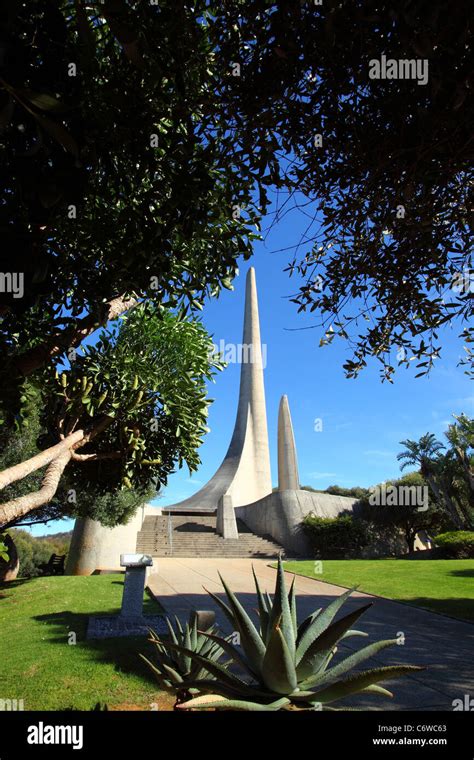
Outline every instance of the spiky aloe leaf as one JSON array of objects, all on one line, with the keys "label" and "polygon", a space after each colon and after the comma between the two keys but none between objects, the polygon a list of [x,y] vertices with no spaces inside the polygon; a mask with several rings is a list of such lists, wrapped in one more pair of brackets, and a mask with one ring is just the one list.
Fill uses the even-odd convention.
[{"label": "spiky aloe leaf", "polygon": [[326,671],[324,678],[330,681],[334,678],[338,678],[380,652],[387,647],[392,646],[398,643],[398,639],[392,639],[390,640],[382,640],[369,645],[347,657],[335,666]]},{"label": "spiky aloe leaf", "polygon": [[322,665],[325,663],[331,651],[344,634],[350,627],[373,603],[370,603],[352,612],[327,627],[310,645],[301,659],[297,667],[298,680],[307,678],[321,670]]},{"label": "spiky aloe leaf", "polygon": [[174,615],[175,619],[177,631],[183,636],[184,634],[183,628],[179,619],[177,615]]},{"label": "spiky aloe leaf", "polygon": [[203,587],[206,592],[211,596],[221,609],[225,615],[232,626],[235,627],[235,621],[233,613],[230,607],[222,600],[215,594],[204,587]]},{"label": "spiky aloe leaf", "polygon": [[252,668],[256,673],[261,672],[261,668],[265,652],[265,646],[258,632],[250,618],[241,604],[238,600],[235,595],[227,585],[221,575],[219,575],[228,599],[233,615],[233,621],[236,628],[240,634],[242,647],[247,657]]},{"label": "spiky aloe leaf", "polygon": [[365,632],[356,630],[348,630],[341,638],[341,640],[345,639],[346,638],[359,636],[357,637],[368,637],[369,634]]},{"label": "spiky aloe leaf", "polygon": [[320,608],[311,614],[299,625],[297,633],[296,644],[297,648],[303,636],[311,624],[321,612],[323,608]]},{"label": "spiky aloe leaf", "polygon": [[194,652],[197,648],[197,616],[194,616],[194,618],[191,626],[190,627],[190,637],[191,645],[190,647]]},{"label": "spiky aloe leaf", "polygon": [[183,667],[184,672],[188,672],[191,667],[191,659],[187,656],[183,650],[192,650],[191,632],[188,622],[185,627],[184,637],[182,645],[183,648],[179,651],[182,655]]},{"label": "spiky aloe leaf", "polygon": [[382,687],[377,684],[371,684],[371,685],[363,689],[358,693],[376,693],[393,699],[393,693],[383,687]]},{"label": "spiky aloe leaf", "polygon": [[286,586],[282,561],[280,556],[278,562],[277,577],[274,597],[267,634],[267,645],[276,625],[279,625],[286,642],[293,661],[295,657],[295,636],[288,595],[286,590]]},{"label": "spiky aloe leaf", "polygon": [[183,687],[189,690],[193,689],[208,693],[218,693],[227,698],[238,699],[246,698],[261,702],[269,702],[273,701],[275,697],[275,693],[270,690],[251,685],[246,685],[245,688],[233,686],[209,679],[191,680],[187,680],[183,683]]},{"label": "spiky aloe leaf", "polygon": [[262,678],[265,685],[278,694],[291,694],[297,686],[297,679],[294,661],[293,654],[290,650],[283,632],[279,626],[275,625],[269,640],[262,666]]},{"label": "spiky aloe leaf", "polygon": [[273,600],[271,596],[268,591],[265,591],[264,595],[267,602],[267,608],[270,613],[271,608],[272,610],[273,604]]},{"label": "spiky aloe leaf", "polygon": [[354,674],[348,678],[328,686],[320,691],[315,692],[314,697],[314,702],[327,703],[332,702],[358,692],[381,681],[397,678],[407,674],[417,672],[424,669],[422,667],[407,665],[397,665],[395,666],[385,666]]},{"label": "spiky aloe leaf", "polygon": [[171,639],[174,643],[178,644],[178,640],[175,631],[169,618],[166,615],[165,620]]},{"label": "spiky aloe leaf", "polygon": [[296,652],[296,665],[298,665],[305,654],[308,648],[314,641],[328,626],[332,621],[337,613],[354,589],[349,589],[338,597],[324,610],[318,615],[308,627],[300,639]]},{"label": "spiky aloe leaf", "polygon": [[178,685],[183,683],[183,679],[179,673],[174,669],[169,666],[165,663],[162,663],[162,666],[165,672],[168,676],[170,681],[174,684]]},{"label": "spiky aloe leaf", "polygon": [[292,581],[288,598],[289,599],[289,603],[291,618],[293,626],[293,631],[295,643],[296,646],[296,640],[298,632],[297,615],[296,601],[295,588],[295,575]]},{"label": "spiky aloe leaf", "polygon": [[224,700],[218,695],[213,694],[199,697],[180,704],[175,706],[178,709],[203,709],[210,708],[227,710],[248,711],[276,711],[289,704],[290,700],[283,698],[268,704],[239,700],[234,700],[228,699]]},{"label": "spiky aloe leaf", "polygon": [[262,638],[265,642],[267,635],[267,631],[269,619],[269,610],[267,601],[261,591],[255,571],[253,564],[252,567],[252,571],[257,594],[259,610],[260,632]]},{"label": "spiky aloe leaf", "polygon": [[326,671],[324,674],[315,674],[300,682],[301,688],[308,688],[316,685],[321,686],[332,681],[333,679],[338,678],[345,673],[376,654],[385,648],[393,645],[397,643],[397,638],[390,640],[382,640],[371,644],[363,648],[347,657],[335,666]]},{"label": "spiky aloe leaf", "polygon": [[197,663],[209,673],[219,679],[225,684],[238,689],[243,689],[247,688],[247,684],[229,671],[222,665],[215,661],[210,660],[191,650],[176,645],[171,642],[167,642],[166,647],[172,650],[179,651],[186,655],[191,660]]},{"label": "spiky aloe leaf", "polygon": [[164,675],[154,663],[153,663],[146,657],[143,654],[139,653],[139,655],[149,667],[152,671],[156,679],[160,685],[167,690],[173,690],[174,688],[173,683],[167,678]]},{"label": "spiky aloe leaf", "polygon": [[259,676],[253,671],[248,662],[238,650],[237,647],[227,640],[214,634],[204,633],[205,636],[219,644],[223,651],[231,657],[234,662],[238,664],[254,678]]}]

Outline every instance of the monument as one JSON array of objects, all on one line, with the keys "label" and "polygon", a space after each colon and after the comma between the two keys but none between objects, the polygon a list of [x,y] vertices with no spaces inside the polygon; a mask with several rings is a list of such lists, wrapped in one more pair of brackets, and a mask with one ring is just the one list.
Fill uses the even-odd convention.
[{"label": "monument", "polygon": [[162,509],[150,506],[142,507],[128,524],[114,528],[106,528],[92,519],[76,519],[66,570],[70,574],[89,574],[97,570],[118,569],[120,555],[137,551],[137,537],[145,518],[165,513],[171,515],[216,515],[215,532],[231,543],[239,539],[237,517],[258,536],[269,536],[287,550],[305,554],[307,550],[307,543],[299,528],[302,518],[311,511],[322,516],[333,517],[343,511],[352,509],[355,499],[305,491],[300,489],[296,448],[287,395],[283,396],[280,403],[278,426],[278,490],[272,492],[272,487],[258,303],[255,271],[252,266],[247,272],[239,397],[235,424],[229,447],[220,466],[212,478],[196,494],[178,503]]}]

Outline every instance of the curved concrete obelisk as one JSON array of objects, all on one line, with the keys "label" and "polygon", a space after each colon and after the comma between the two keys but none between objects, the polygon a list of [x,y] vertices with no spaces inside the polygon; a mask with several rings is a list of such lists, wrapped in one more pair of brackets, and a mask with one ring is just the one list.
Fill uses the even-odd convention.
[{"label": "curved concrete obelisk", "polygon": [[262,356],[258,304],[255,271],[252,266],[247,273],[243,339],[240,355],[241,367],[239,401],[233,435],[227,452],[222,463],[211,480],[192,497],[164,509],[164,511],[215,511],[222,496],[231,496],[234,507],[255,501],[270,493],[272,489]]},{"label": "curved concrete obelisk", "polygon": [[[173,512],[215,512],[225,495],[227,515],[225,522],[229,522],[229,509],[256,501],[270,494],[272,490],[261,344],[255,270],[250,267],[246,280],[246,290],[239,400],[234,432],[227,452],[221,465],[209,482],[192,497],[162,510]],[[92,519],[76,519],[66,569],[66,573],[75,575],[92,573],[97,569],[120,569],[120,553],[135,552],[137,533],[141,527],[144,515],[157,515],[157,509],[151,506],[139,510],[127,525],[108,529]]]},{"label": "curved concrete obelisk", "polygon": [[280,401],[278,421],[278,487],[280,491],[287,490],[296,490],[300,489],[296,448],[292,423],[287,395],[283,395]]}]

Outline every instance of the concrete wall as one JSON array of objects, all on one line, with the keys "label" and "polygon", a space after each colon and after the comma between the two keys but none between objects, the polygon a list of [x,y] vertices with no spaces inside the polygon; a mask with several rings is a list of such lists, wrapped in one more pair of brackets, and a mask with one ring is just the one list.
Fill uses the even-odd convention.
[{"label": "concrete wall", "polygon": [[303,556],[313,557],[314,553],[307,538],[301,529],[300,525],[303,519],[308,513],[313,512],[320,517],[336,517],[342,512],[347,510],[352,511],[353,507],[357,500],[352,498],[312,492],[304,490],[288,490],[274,492],[252,504],[236,507],[236,516],[240,519],[254,532],[260,535],[268,535],[284,547],[288,553],[294,552]]}]

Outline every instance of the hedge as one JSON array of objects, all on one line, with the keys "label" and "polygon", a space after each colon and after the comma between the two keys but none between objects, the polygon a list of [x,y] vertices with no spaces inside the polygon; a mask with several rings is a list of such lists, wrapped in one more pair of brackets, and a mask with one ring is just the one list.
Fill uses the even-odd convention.
[{"label": "hedge", "polygon": [[455,559],[463,559],[474,558],[474,531],[450,531],[436,536],[434,540],[435,545],[441,549],[444,557]]}]

